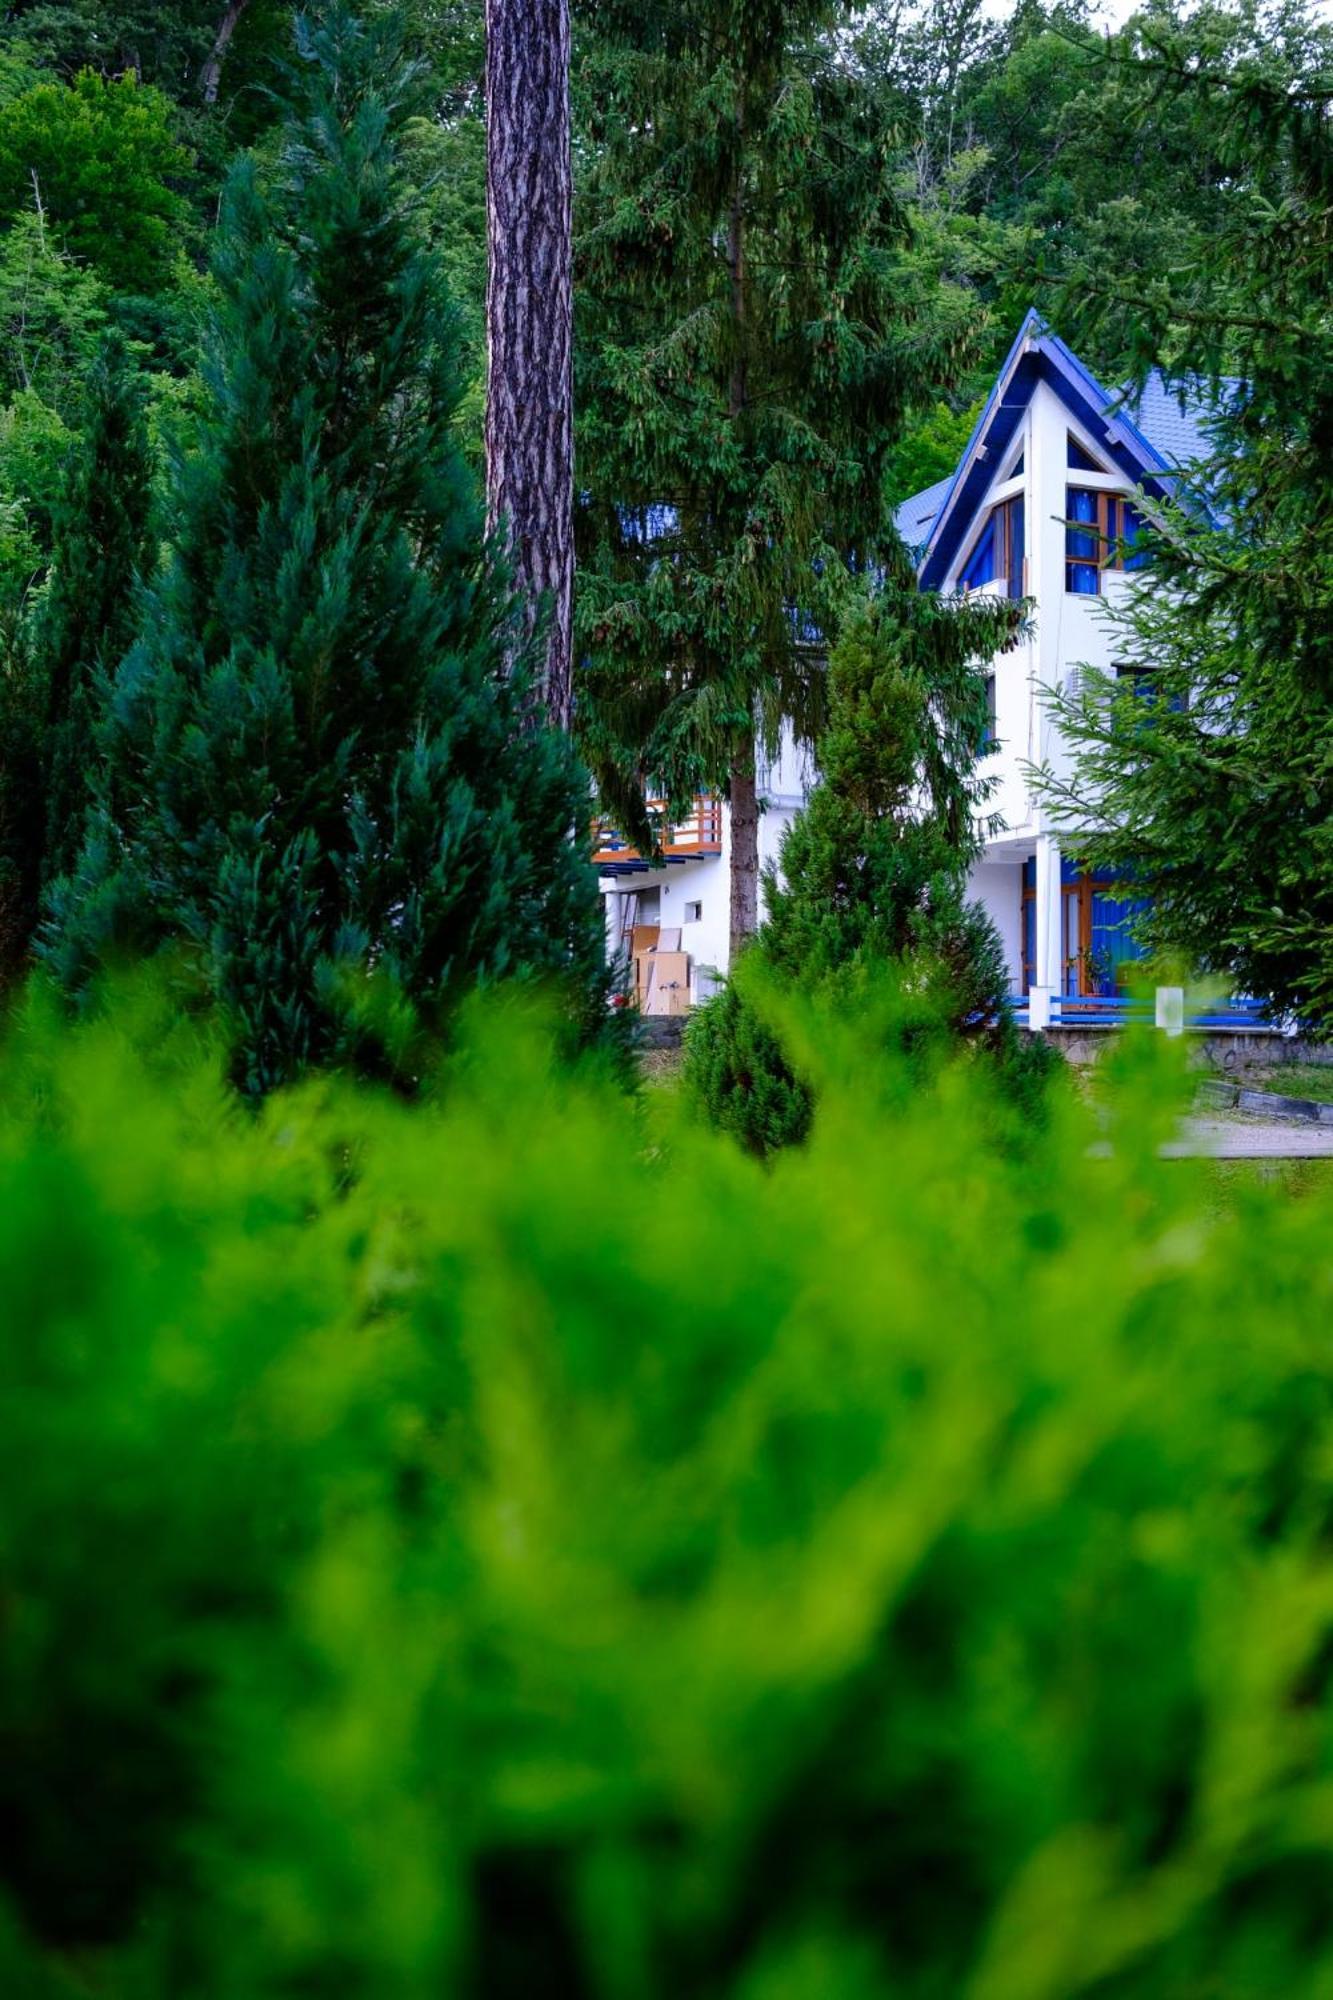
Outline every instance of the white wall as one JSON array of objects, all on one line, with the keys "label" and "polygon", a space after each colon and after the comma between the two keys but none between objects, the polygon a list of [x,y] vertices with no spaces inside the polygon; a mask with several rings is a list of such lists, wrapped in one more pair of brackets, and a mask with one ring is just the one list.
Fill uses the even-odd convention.
[{"label": "white wall", "polygon": [[1011,989],[1015,994],[1020,990],[1022,966],[1021,917],[1022,860],[983,859],[975,863],[968,877],[967,890],[968,899],[980,903],[995,924],[1004,945]]}]

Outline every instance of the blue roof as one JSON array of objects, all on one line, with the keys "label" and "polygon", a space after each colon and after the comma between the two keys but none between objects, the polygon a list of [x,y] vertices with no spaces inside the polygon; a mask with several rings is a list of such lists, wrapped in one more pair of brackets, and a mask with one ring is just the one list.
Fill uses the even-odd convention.
[{"label": "blue roof", "polygon": [[897,531],[909,550],[914,553],[922,547],[947,494],[954,482],[951,474],[902,504],[895,512],[895,523]]},{"label": "blue roof", "polygon": [[978,504],[991,483],[996,458],[1004,452],[1038,380],[1047,379],[1086,426],[1102,431],[1111,447],[1111,456],[1129,479],[1160,495],[1171,485],[1170,474],[1206,460],[1211,454],[1207,425],[1213,406],[1201,387],[1195,391],[1173,389],[1155,372],[1139,393],[1109,391],[1033,311],[1026,315],[955,472],[904,502],[895,512],[896,527],[910,551],[921,560],[923,587],[940,588]]},{"label": "blue roof", "polygon": [[1167,463],[1182,470],[1205,462],[1214,454],[1208,425],[1217,404],[1201,383],[1184,390],[1170,387],[1159,372],[1153,371],[1136,397],[1131,390],[1126,392],[1126,406],[1132,411],[1136,424]]}]

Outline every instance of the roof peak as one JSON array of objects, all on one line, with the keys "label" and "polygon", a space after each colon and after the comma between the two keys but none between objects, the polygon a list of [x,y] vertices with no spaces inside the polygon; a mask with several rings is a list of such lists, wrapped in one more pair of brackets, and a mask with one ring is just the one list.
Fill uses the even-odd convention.
[{"label": "roof peak", "polygon": [[1033,306],[1024,316],[956,467],[949,476],[905,500],[895,512],[895,523],[908,548],[922,556],[922,586],[939,588],[958,543],[991,482],[994,458],[1002,456],[1039,380],[1050,385],[1087,429],[1104,431],[1113,461],[1128,479],[1160,490],[1173,473],[1209,455],[1206,423],[1217,398],[1191,397],[1184,382],[1173,386],[1159,368],[1151,371],[1142,385],[1109,389]]}]

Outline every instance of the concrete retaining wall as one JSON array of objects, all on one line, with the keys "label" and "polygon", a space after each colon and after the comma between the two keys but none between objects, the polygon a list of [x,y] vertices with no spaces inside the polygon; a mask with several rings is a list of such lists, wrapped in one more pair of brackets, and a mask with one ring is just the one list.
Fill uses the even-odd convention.
[{"label": "concrete retaining wall", "polygon": [[[1185,1039],[1191,1060],[1196,1066],[1226,1075],[1253,1070],[1270,1073],[1292,1063],[1333,1066],[1333,1046],[1312,1043],[1279,1035],[1230,1030],[1186,1031]],[[1049,1041],[1071,1062],[1084,1065],[1095,1062],[1120,1030],[1053,1026],[1044,1031]]]}]

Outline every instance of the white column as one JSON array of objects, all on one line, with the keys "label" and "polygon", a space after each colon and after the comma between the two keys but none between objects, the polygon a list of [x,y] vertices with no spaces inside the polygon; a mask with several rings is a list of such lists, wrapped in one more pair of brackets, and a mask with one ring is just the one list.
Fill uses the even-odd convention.
[{"label": "white column", "polygon": [[622,893],[613,888],[602,890],[608,961],[614,963],[620,951],[621,943]]},{"label": "white column", "polygon": [[1063,968],[1061,857],[1059,845],[1052,835],[1043,832],[1037,836],[1035,880],[1035,940],[1034,973],[1030,995],[1030,1018],[1033,1027],[1045,1026],[1049,1019],[1052,998],[1061,991]]}]

